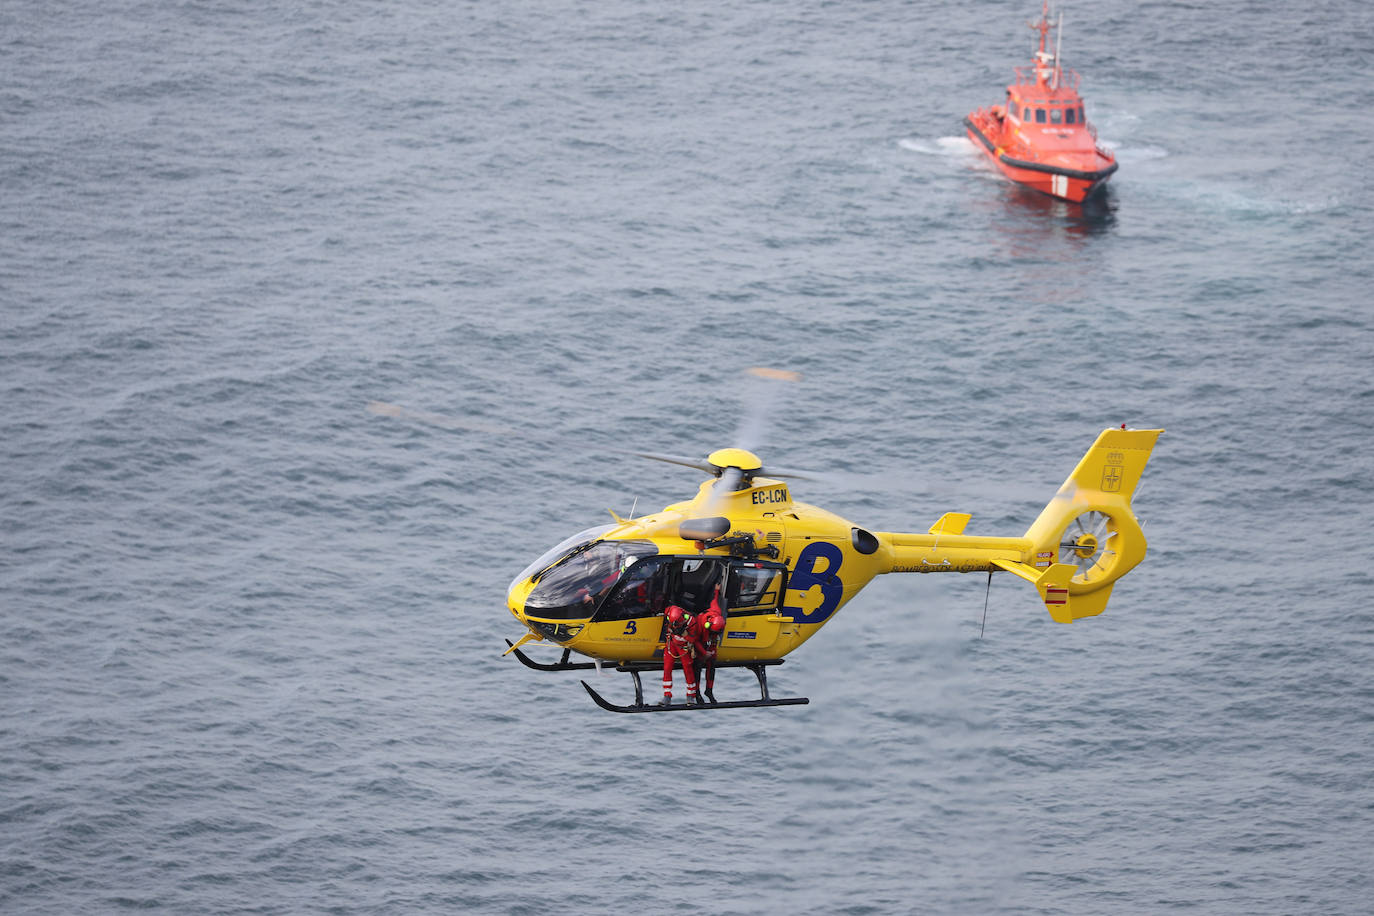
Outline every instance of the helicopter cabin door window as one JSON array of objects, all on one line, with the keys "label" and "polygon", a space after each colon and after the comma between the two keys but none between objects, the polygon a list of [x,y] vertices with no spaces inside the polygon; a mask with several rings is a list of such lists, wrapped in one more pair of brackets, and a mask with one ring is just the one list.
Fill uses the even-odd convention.
[{"label": "helicopter cabin door window", "polygon": [[624,573],[611,593],[601,605],[594,618],[594,622],[628,620],[661,615],[666,607],[673,562],[669,558],[651,557],[637,562]]},{"label": "helicopter cabin door window", "polygon": [[735,561],[732,565],[726,597],[729,614],[734,617],[763,614],[772,615],[777,611],[783,591],[785,567],[777,563]]},{"label": "helicopter cabin door window", "polygon": [[786,650],[780,648],[785,624],[790,631],[790,623],[780,616],[779,609],[786,586],[787,574],[784,564],[768,561],[748,561],[736,559],[731,564],[729,581],[726,591],[727,623],[721,646],[735,652],[747,652],[751,658],[771,658]]}]

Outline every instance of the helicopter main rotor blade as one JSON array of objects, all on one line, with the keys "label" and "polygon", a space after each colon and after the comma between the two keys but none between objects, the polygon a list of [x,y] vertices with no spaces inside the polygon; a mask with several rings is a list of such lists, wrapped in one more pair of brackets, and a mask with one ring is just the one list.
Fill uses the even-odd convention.
[{"label": "helicopter main rotor blade", "polygon": [[[745,408],[730,443],[732,448],[753,453],[763,438],[767,426],[775,412],[783,387],[780,383],[801,381],[801,374],[795,371],[763,367],[752,367],[744,371],[744,375],[762,381],[749,385],[744,397]],[[693,468],[719,476],[730,475],[717,486],[715,492],[722,495],[732,492],[742,484],[744,474],[753,477],[788,478],[806,480],[822,480],[825,476],[813,471],[773,466],[752,467],[747,469],[723,468],[709,460],[657,453],[635,452],[637,456]],[[713,506],[724,498],[716,495],[711,501]]]},{"label": "helicopter main rotor blade", "polygon": [[631,452],[634,456],[693,468],[707,473],[714,474],[718,473],[719,469],[704,459],[645,452]]},{"label": "helicopter main rotor blade", "polygon": [[[708,473],[715,474],[722,470],[705,459],[646,452],[629,452],[634,456],[692,468]],[[766,467],[761,467],[754,471],[752,476],[761,477],[814,480],[823,479],[823,474],[808,470],[789,469],[770,465]]]},{"label": "helicopter main rotor blade", "polygon": [[[752,453],[776,411],[776,406],[785,383],[800,381],[801,375],[794,371],[753,366],[742,373],[747,377],[742,393],[745,408],[733,437],[733,447],[751,453],[747,456],[719,456],[712,452],[719,464],[705,458],[626,449],[607,442],[597,443],[590,450],[634,456],[690,468],[717,477],[706,508],[713,512],[719,511],[730,495],[754,477],[791,478],[805,480],[825,480],[826,476],[817,472],[779,467],[760,467]],[[401,405],[372,400],[365,406],[369,412],[377,415],[415,422],[455,431],[472,431],[517,439],[535,439],[546,442],[562,442],[556,434],[509,427],[484,421],[410,409]],[[747,466],[742,468],[724,464],[742,459]],[[579,447],[587,450],[588,443],[580,440]]]},{"label": "helicopter main rotor blade", "polygon": [[754,476],[784,479],[798,479],[811,481],[824,479],[824,475],[816,471],[789,469],[770,465],[760,468]]}]

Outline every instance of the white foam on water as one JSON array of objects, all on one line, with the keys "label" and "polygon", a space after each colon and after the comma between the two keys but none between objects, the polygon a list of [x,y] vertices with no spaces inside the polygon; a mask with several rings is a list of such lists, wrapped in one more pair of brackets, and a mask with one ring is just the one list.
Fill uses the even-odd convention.
[{"label": "white foam on water", "polygon": [[1167,158],[1170,154],[1168,150],[1157,146],[1142,146],[1138,147],[1120,146],[1118,141],[1109,141],[1105,140],[1100,143],[1105,148],[1111,150],[1120,162],[1143,162]]},{"label": "white foam on water", "polygon": [[961,157],[977,154],[977,149],[966,137],[958,136],[945,136],[936,138],[903,138],[897,142],[902,149],[927,155],[954,157]]}]

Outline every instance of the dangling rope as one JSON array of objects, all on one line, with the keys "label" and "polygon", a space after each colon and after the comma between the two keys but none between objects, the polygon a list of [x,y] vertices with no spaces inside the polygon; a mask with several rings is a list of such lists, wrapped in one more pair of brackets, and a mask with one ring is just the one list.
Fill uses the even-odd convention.
[{"label": "dangling rope", "polygon": [[989,570],[987,589],[985,593],[985,605],[983,615],[982,624],[980,627],[980,639],[983,638],[988,607],[988,600],[990,596],[990,587],[992,579],[992,570]]}]

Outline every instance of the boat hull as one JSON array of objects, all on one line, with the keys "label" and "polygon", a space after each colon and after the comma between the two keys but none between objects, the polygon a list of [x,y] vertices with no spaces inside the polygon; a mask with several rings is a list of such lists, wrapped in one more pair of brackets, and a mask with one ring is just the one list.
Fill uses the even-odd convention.
[{"label": "boat hull", "polygon": [[1026,187],[1069,202],[1080,203],[1098,193],[1118,168],[1113,156],[1096,147],[1090,155],[1066,156],[1062,155],[1049,159],[1019,145],[1003,145],[998,119],[985,108],[963,119],[969,137],[1007,178]]}]

